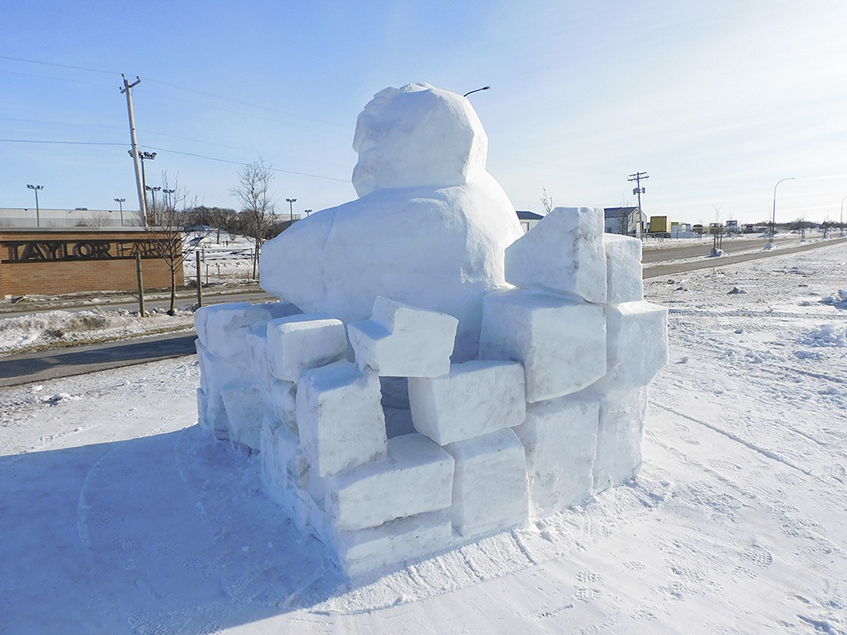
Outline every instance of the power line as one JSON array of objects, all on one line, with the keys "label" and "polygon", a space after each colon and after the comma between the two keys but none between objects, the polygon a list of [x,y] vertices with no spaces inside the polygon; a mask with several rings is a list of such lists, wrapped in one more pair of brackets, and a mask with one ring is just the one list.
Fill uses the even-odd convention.
[{"label": "power line", "polygon": [[[147,145],[141,146],[159,151],[205,159],[229,164],[245,166],[250,165],[247,163],[229,160],[192,153],[170,150],[170,149]],[[349,179],[344,179],[294,171],[271,167],[270,170],[277,172],[341,182],[349,182]]]},{"label": "power line", "polygon": [[[0,139],[0,143],[22,143],[45,144],[76,145],[113,146],[126,146],[126,143],[106,142],[65,141],[43,140],[9,139]],[[247,163],[230,160],[193,153],[178,151],[166,148],[141,144],[140,147],[169,153],[197,158],[235,165],[244,166],[250,165]],[[345,179],[295,171],[278,168],[270,168],[272,171],[289,174],[334,181],[347,183],[350,179]]]},{"label": "power line", "polygon": [[14,61],[48,66],[71,69],[113,75],[120,75],[121,73],[113,71],[105,71],[107,70],[89,68],[57,63],[26,59],[0,55],[0,59],[4,59]]},{"label": "power line", "polygon": [[127,143],[107,142],[95,142],[73,141],[41,140],[11,139],[0,139],[0,142],[11,143],[22,143],[45,144],[85,145],[114,146],[125,146]]}]

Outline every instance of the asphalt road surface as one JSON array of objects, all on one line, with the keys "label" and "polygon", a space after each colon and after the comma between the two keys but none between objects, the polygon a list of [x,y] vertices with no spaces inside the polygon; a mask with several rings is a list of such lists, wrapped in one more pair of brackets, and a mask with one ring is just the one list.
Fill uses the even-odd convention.
[{"label": "asphalt road surface", "polygon": [[[161,335],[118,342],[81,346],[10,356],[0,360],[0,387],[14,386],[159,360],[193,354],[196,335],[193,330],[169,335]],[[714,258],[704,257],[697,260],[649,266],[649,263],[707,256],[711,249],[711,242],[704,253],[700,245],[645,251],[645,260],[644,278],[659,277],[696,269],[723,266],[774,255],[785,255],[847,241],[847,237],[824,241],[819,241],[788,246],[784,239],[779,242],[779,248],[772,251],[757,251]],[[272,299],[261,291],[226,295],[210,296],[207,303],[246,301],[260,302]],[[746,251],[757,248],[749,240],[741,243]],[[729,241],[724,241],[724,252],[730,254],[739,249],[727,249]],[[653,259],[652,254],[661,254],[661,261]],[[698,249],[693,255],[688,255],[691,249]],[[115,307],[120,305],[110,304],[104,306]]]}]

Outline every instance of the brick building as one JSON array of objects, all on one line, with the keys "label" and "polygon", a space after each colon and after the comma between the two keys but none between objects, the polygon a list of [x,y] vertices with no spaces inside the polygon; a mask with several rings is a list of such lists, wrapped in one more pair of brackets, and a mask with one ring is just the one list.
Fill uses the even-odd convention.
[{"label": "brick building", "polygon": [[[172,237],[169,232],[157,232],[134,228],[113,229],[107,228],[66,228],[16,229],[0,227],[0,298],[30,294],[55,294],[90,291],[135,290],[137,286],[136,254],[141,254],[144,288],[170,288],[170,271],[165,261],[158,256],[154,241]],[[177,285],[185,284],[181,265],[176,272]]]}]

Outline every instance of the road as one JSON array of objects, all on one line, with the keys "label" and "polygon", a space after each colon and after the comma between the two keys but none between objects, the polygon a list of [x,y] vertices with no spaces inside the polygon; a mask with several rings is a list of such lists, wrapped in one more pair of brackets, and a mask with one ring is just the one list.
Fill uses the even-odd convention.
[{"label": "road", "polygon": [[[647,247],[643,250],[642,263],[647,264],[675,260],[703,257],[708,257],[711,253],[713,246],[713,237],[705,235],[700,242],[692,244],[691,243],[676,247],[651,248]],[[725,237],[722,242],[722,251],[728,255],[764,249],[768,241],[766,238],[742,239],[737,239]],[[797,237],[781,238],[776,243],[782,248],[801,244],[801,237]]]},{"label": "road", "polygon": [[[51,379],[193,354],[196,334],[192,331],[173,334],[132,339],[132,341],[90,345],[11,356],[0,361],[0,388],[44,381]],[[665,276],[696,269],[723,266],[771,256],[790,254],[839,243],[847,242],[847,237],[799,244],[799,240],[791,247],[784,240],[779,242],[779,248],[772,251],[757,251],[713,258],[706,257],[688,262],[675,262],[650,266],[649,263],[703,256],[703,248],[698,245],[645,251],[645,254],[661,254],[661,260],[657,261],[651,257],[643,259],[648,265],[644,270],[644,278]],[[273,298],[260,291],[208,297],[208,303],[247,301],[266,301]],[[750,241],[743,241],[745,249],[757,249]],[[726,241],[723,251],[730,253],[739,249],[729,249]],[[693,257],[689,255],[692,249],[698,250]],[[119,307],[117,303],[108,307]],[[11,316],[7,312],[3,317]]]},{"label": "road", "polygon": [[[0,317],[7,318],[54,310],[71,311],[89,310],[95,308],[135,311],[139,308],[137,299],[125,300],[93,302],[89,300],[82,300],[66,299],[58,302],[46,301],[29,305],[19,304],[11,305],[0,308]],[[203,299],[204,306],[228,302],[270,302],[276,299],[257,287],[247,291],[237,291],[233,292],[217,291],[204,294]],[[145,311],[169,308],[169,298],[158,295],[145,300]],[[196,305],[196,295],[183,293],[177,297],[176,305],[178,309],[185,309]]]}]

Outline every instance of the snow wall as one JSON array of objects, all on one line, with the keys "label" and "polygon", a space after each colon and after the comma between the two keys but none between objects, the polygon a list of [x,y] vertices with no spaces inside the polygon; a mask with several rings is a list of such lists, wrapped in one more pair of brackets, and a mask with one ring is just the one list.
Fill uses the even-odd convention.
[{"label": "snow wall", "polygon": [[353,144],[360,157],[352,178],[360,199],[310,216],[265,245],[260,262],[261,285],[283,301],[259,305],[238,303],[199,308],[195,318],[201,385],[197,392],[199,421],[219,439],[258,454],[266,490],[304,532],[311,532],[331,549],[340,567],[352,576],[427,556],[583,502],[595,494],[633,479],[639,471],[649,383],[667,361],[667,310],[643,301],[640,240],[603,233],[603,211],[595,208],[557,208],[522,236],[512,204],[485,168],[487,138],[468,99],[421,83],[379,92],[360,115]]}]

